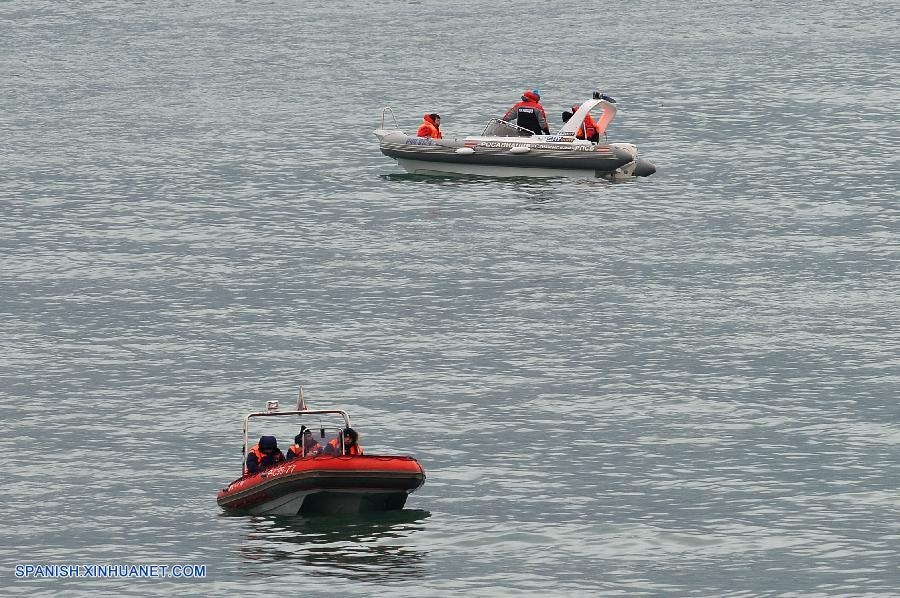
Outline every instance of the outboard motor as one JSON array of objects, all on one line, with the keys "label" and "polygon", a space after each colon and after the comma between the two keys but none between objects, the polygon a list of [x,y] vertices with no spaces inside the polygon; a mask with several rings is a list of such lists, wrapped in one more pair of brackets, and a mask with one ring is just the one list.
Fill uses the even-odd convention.
[{"label": "outboard motor", "polygon": [[655,173],[656,169],[655,165],[648,160],[641,158],[637,158],[635,168],[633,174],[634,176],[645,177],[649,176]]}]

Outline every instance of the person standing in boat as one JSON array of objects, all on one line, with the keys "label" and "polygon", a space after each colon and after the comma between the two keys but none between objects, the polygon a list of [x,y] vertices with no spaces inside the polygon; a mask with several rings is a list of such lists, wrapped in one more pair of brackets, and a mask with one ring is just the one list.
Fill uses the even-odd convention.
[{"label": "person standing in boat", "polygon": [[419,137],[423,137],[437,139],[441,139],[442,135],[440,128],[441,118],[439,114],[435,113],[431,113],[423,115],[423,121],[418,130],[416,135]]},{"label": "person standing in boat", "polygon": [[514,121],[518,126],[531,131],[535,134],[549,134],[548,122],[544,109],[540,103],[540,95],[537,89],[523,92],[522,101],[517,103],[508,110],[501,120],[510,122]]},{"label": "person standing in boat", "polygon": [[322,449],[321,445],[317,442],[313,435],[312,430],[302,426],[300,432],[294,439],[295,443],[288,450],[286,457],[286,462],[304,456],[314,456],[320,453]]},{"label": "person standing in boat", "polygon": [[[329,455],[363,455],[362,447],[358,443],[358,433],[353,429],[348,427],[344,429],[340,438],[336,438],[330,441],[326,446],[323,452]],[[343,454],[341,448],[341,438],[343,441]]]},{"label": "person standing in boat", "polygon": [[265,469],[285,461],[285,457],[281,450],[277,447],[277,439],[273,436],[261,436],[259,442],[251,448],[246,460],[245,474],[253,475]]}]

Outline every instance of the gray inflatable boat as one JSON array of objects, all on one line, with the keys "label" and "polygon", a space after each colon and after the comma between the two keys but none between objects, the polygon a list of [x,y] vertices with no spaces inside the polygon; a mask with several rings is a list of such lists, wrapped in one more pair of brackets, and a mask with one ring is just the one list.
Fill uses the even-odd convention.
[{"label": "gray inflatable boat", "polygon": [[385,128],[385,115],[390,114],[393,118],[393,110],[388,107],[383,110],[381,128],[374,131],[384,155],[396,160],[401,167],[409,173],[433,175],[473,175],[503,177],[562,177],[624,179],[649,176],[657,170],[649,160],[639,157],[636,145],[625,143],[596,143],[575,138],[587,114],[596,109],[599,115],[595,120],[602,139],[617,110],[615,104],[595,93],[593,98],[584,102],[556,135],[536,135],[511,123],[495,118],[490,120],[481,135],[455,139],[434,139],[405,134],[398,126],[394,117],[394,128]]}]

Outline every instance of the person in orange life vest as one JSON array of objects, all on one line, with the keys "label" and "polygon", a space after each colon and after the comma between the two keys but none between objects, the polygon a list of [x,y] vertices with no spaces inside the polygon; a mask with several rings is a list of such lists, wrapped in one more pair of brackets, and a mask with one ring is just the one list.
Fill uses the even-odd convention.
[{"label": "person in orange life vest", "polygon": [[[343,430],[341,437],[343,441],[343,454],[348,455],[363,455],[363,451],[361,447],[358,443],[358,433],[353,429],[348,427]],[[324,450],[324,454],[335,455],[342,455],[339,438],[335,438],[328,443]]]},{"label": "person in orange life vest", "polygon": [[[596,123],[590,114],[588,113],[576,134],[576,138],[581,139],[586,139],[597,144],[599,141],[599,132]],[[572,110],[573,115],[581,107],[577,105],[573,105]]]},{"label": "person in orange life vest", "polygon": [[441,116],[435,113],[431,113],[423,115],[423,122],[420,126],[417,132],[417,136],[436,139],[442,139],[442,134],[440,130]]},{"label": "person in orange life vest", "polygon": [[[582,125],[576,133],[576,138],[581,139],[587,139],[595,143],[599,142],[599,132],[596,123],[588,113],[583,121]],[[562,114],[563,123],[567,123],[573,116],[575,111],[580,107],[578,106],[573,106],[573,112],[565,111]]]},{"label": "person in orange life vest", "polygon": [[259,442],[251,448],[246,460],[246,473],[251,475],[263,470],[274,465],[285,461],[284,455],[277,445],[277,439],[273,436],[261,436]]},{"label": "person in orange life vest", "polygon": [[510,108],[502,118],[503,121],[514,121],[518,126],[531,131],[535,134],[549,134],[548,121],[544,110],[540,103],[540,95],[537,89],[523,92],[522,100]]},{"label": "person in orange life vest", "polygon": [[294,439],[295,444],[289,447],[286,457],[286,462],[302,456],[316,456],[322,449],[321,445],[317,442],[313,435],[312,430],[302,426],[299,434]]}]

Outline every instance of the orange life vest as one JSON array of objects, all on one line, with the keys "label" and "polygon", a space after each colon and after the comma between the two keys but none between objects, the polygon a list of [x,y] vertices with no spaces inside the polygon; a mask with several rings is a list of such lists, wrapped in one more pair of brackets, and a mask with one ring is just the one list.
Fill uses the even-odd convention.
[{"label": "orange life vest", "polygon": [[[258,467],[258,471],[262,469],[262,461],[265,457],[270,456],[261,452],[258,444],[257,444],[250,448],[249,453],[256,455],[257,459]],[[274,459],[274,465],[284,460],[284,456],[280,452],[273,453]],[[244,473],[245,475],[249,472],[245,460],[244,469]]]},{"label": "orange life vest", "polygon": [[[322,447],[317,442],[313,441],[311,445],[307,448],[306,452],[306,456],[315,456]],[[303,453],[299,444],[294,444],[289,447],[288,451],[294,454],[295,458],[299,458],[303,456]]]},{"label": "orange life vest", "polygon": [[589,113],[587,114],[581,126],[576,133],[576,138],[581,139],[591,139],[596,136],[598,136],[598,130],[595,122]]},{"label": "orange life vest", "polygon": [[441,139],[442,135],[439,129],[429,115],[425,115],[423,118],[423,122],[419,128],[416,135],[419,137],[427,137],[437,139]]},{"label": "orange life vest", "polygon": [[[341,448],[340,439],[335,438],[329,442],[328,446],[332,448],[336,455],[341,455]],[[363,451],[357,442],[348,448],[346,454],[349,455],[363,455]]]}]

